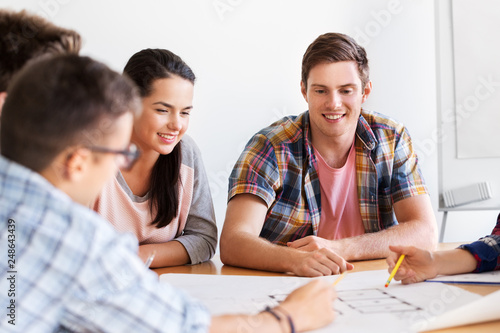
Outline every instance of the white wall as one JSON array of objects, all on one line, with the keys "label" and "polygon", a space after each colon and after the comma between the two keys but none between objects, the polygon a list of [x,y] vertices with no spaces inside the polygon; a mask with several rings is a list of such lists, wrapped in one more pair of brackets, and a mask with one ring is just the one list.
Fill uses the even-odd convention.
[{"label": "white wall", "polygon": [[[299,91],[301,59],[306,47],[320,34],[331,31],[346,33],[356,38],[367,50],[371,65],[371,77],[374,89],[365,107],[394,117],[407,125],[419,152],[423,170],[438,218],[437,143],[431,139],[437,128],[434,0],[355,0],[351,1],[329,0],[302,1],[228,0],[179,1],[169,0],[148,1],[46,0],[2,0],[2,7],[17,9],[25,8],[45,16],[57,24],[77,30],[84,38],[83,53],[101,60],[120,72],[128,58],[139,49],[150,47],[167,48],[181,56],[193,69],[198,78],[195,90],[195,98],[189,133],[200,146],[210,180],[219,227],[223,225],[227,192],[227,178],[237,157],[252,134],[283,115],[300,113],[308,108]],[[469,234],[465,233],[449,240],[470,240]]]},{"label": "white wall", "polygon": [[[490,181],[494,186],[492,199],[458,207],[455,209],[472,209],[468,211],[452,211],[448,213],[448,220],[446,224],[445,241],[456,241],[473,240],[490,233],[495,223],[498,212],[498,186],[499,178],[497,174],[498,159],[489,158],[457,159],[457,124],[464,120],[463,124],[470,124],[471,114],[475,117],[479,115],[478,111],[484,109],[483,103],[476,109],[464,116],[462,111],[456,112],[457,108],[463,108],[463,101],[465,96],[461,96],[455,92],[455,68],[460,68],[454,63],[453,26],[451,5],[457,5],[458,1],[446,0],[436,1],[436,12],[439,20],[436,26],[437,62],[437,90],[438,122],[440,126],[441,132],[432,138],[433,143],[439,143],[439,168],[438,191],[441,192],[484,181]],[[469,69],[478,70],[477,65],[471,61]],[[477,80],[472,80],[470,85],[477,85]],[[492,3],[480,3],[486,7]],[[492,73],[483,72],[486,77]],[[482,41],[486,43],[489,39],[483,38]],[[491,12],[496,13],[495,8],[491,8]],[[486,210],[474,209],[481,207]],[[459,38],[464,36],[454,35]]]}]

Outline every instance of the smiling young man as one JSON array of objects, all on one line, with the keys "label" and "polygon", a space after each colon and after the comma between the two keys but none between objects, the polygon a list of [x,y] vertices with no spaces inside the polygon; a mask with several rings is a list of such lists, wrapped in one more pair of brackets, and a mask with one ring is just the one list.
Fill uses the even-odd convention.
[{"label": "smiling young man", "polygon": [[364,110],[362,106],[372,90],[366,51],[348,36],[336,33],[328,33],[318,37],[308,48],[303,57],[301,91],[310,109],[298,116],[286,117],[259,132],[250,140],[235,166],[229,180],[229,200],[220,243],[221,259],[226,264],[266,270],[290,272],[303,276],[312,276],[336,274],[353,268],[348,261],[386,257],[389,253],[389,244],[411,244],[432,250],[436,242],[436,225],[434,215],[409,134],[403,125],[381,114]]}]

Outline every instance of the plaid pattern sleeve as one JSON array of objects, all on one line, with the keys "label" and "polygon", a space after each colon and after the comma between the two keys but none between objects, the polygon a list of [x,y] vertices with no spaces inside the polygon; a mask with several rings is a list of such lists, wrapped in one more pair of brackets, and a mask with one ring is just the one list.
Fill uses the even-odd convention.
[{"label": "plaid pattern sleeve", "polygon": [[117,234],[110,224],[85,207],[72,202],[68,196],[55,188],[38,174],[0,157],[0,244],[2,249],[7,249],[8,235],[14,235],[15,251],[13,265],[7,268],[7,260],[0,261],[0,290],[8,290],[9,277],[15,280],[15,289],[9,300],[2,295],[0,305],[5,310],[10,302],[15,304],[14,317],[3,316],[0,322],[0,332],[54,332],[59,331],[86,332],[207,332],[211,318],[205,307],[169,285],[159,283],[156,274],[146,269],[137,255],[137,240],[130,236]]},{"label": "plaid pattern sleeve", "polygon": [[394,169],[391,182],[392,192],[392,197],[394,202],[413,196],[427,193],[427,189],[424,183],[423,177],[420,171],[416,154],[413,148],[411,139],[407,129],[405,127],[400,133],[394,153]]},{"label": "plaid pattern sleeve", "polygon": [[363,110],[357,127],[356,158],[358,187],[358,192],[360,199],[360,211],[366,232],[376,232],[397,224],[393,211],[393,203],[414,196],[428,193],[418,162],[416,154],[413,149],[411,138],[406,128],[400,123],[379,113]]},{"label": "plaid pattern sleeve", "polygon": [[229,179],[229,200],[236,195],[243,193],[254,194],[264,200],[268,207],[268,212],[260,236],[276,244],[283,245],[290,241],[313,234],[313,226],[319,224],[319,213],[318,202],[320,194],[316,171],[309,171],[310,165],[309,155],[306,149],[307,145],[307,112],[297,116],[286,117],[256,134],[248,143],[234,167]]},{"label": "plaid pattern sleeve", "polygon": [[249,142],[234,167],[229,182],[229,199],[238,194],[245,193],[257,195],[266,202],[269,208],[275,200],[275,193],[280,187],[280,174],[277,159],[272,145],[265,135],[256,134]]},{"label": "plaid pattern sleeve", "polygon": [[481,238],[477,241],[470,244],[462,245],[458,248],[466,249],[474,256],[477,261],[477,266],[475,272],[482,272],[487,271],[500,270],[500,214],[497,218],[497,222],[495,227],[491,235]]}]

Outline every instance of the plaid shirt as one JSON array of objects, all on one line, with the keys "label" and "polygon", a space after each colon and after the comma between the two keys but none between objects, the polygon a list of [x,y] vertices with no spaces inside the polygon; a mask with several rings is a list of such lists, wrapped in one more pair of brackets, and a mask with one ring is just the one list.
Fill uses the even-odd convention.
[{"label": "plaid shirt", "polygon": [[[315,164],[316,160],[310,140],[309,112],[305,111],[302,115],[286,117],[257,133],[249,142],[234,167],[229,179],[229,190],[228,201],[237,194],[248,193],[259,196],[267,203],[268,211],[260,236],[276,244],[284,245],[288,242],[310,235],[316,235],[321,215],[321,199],[319,179]],[[404,126],[380,114],[363,110],[358,122],[355,140],[358,195],[360,211],[366,233],[379,231],[397,224],[393,210],[393,203],[406,198],[427,193],[410,137]]]},{"label": "plaid shirt", "polygon": [[168,284],[159,284],[157,275],[147,269],[137,255],[137,240],[130,236],[119,236],[107,222],[85,207],[77,204],[38,174],[0,157],[0,246],[2,258],[0,262],[0,306],[3,310],[0,325],[0,332],[59,332],[63,331],[84,332],[207,332],[211,317],[205,308]]},{"label": "plaid shirt", "polygon": [[487,271],[500,270],[500,213],[497,218],[497,222],[495,227],[493,230],[491,235],[481,238],[477,241],[470,244],[462,245],[458,248],[466,249],[474,256],[478,263],[475,272],[482,272]]}]

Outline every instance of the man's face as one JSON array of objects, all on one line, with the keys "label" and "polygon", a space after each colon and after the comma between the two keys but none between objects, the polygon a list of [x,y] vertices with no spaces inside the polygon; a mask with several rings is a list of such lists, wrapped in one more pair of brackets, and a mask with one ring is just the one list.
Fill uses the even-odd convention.
[{"label": "man's face", "polygon": [[311,132],[313,143],[320,140],[327,142],[340,142],[337,140],[353,140],[361,108],[371,90],[371,85],[370,81],[363,89],[358,73],[357,64],[353,61],[342,61],[344,62],[324,63],[316,65],[310,70],[306,88],[303,82],[301,84],[302,93],[309,106]]}]

